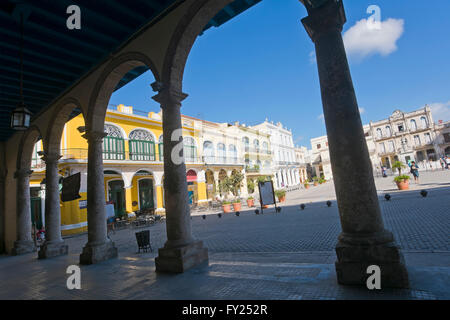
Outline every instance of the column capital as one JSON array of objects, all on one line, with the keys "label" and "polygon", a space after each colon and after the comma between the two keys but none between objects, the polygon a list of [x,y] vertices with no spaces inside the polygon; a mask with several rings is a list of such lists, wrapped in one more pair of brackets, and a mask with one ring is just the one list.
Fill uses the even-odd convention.
[{"label": "column capital", "polygon": [[160,103],[163,108],[168,105],[176,105],[181,106],[181,102],[187,98],[188,94],[184,93],[179,90],[171,88],[166,88],[163,86],[161,90],[156,95],[152,97],[152,99],[159,103]]},{"label": "column capital", "polygon": [[331,31],[338,31],[340,34],[346,21],[346,17],[344,8],[342,0],[330,0],[324,5],[316,8],[308,7],[307,5],[308,16],[301,20],[308,34],[314,43],[321,36]]},{"label": "column capital", "polygon": [[58,162],[58,160],[62,158],[62,156],[56,153],[54,154],[50,154],[44,153],[41,159],[48,165],[48,164]]},{"label": "column capital", "polygon": [[88,139],[88,143],[95,142],[102,142],[104,137],[108,136],[106,132],[93,131],[89,131],[82,135],[83,139],[84,137],[87,141]]},{"label": "column capital", "polygon": [[30,168],[27,168],[23,169],[18,169],[14,174],[14,178],[21,178],[29,176],[33,173],[33,170],[28,169]]}]

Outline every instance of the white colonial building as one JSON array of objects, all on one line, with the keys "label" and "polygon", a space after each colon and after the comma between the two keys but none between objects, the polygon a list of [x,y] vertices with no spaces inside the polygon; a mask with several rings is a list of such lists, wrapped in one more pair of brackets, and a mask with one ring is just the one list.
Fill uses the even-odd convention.
[{"label": "white colonial building", "polygon": [[[397,109],[389,118],[374,122],[371,121],[368,125],[363,125],[370,158],[373,166],[374,174],[381,174],[381,169],[383,166],[390,170],[393,162],[398,161],[405,163],[411,161],[415,161],[421,169],[433,169],[438,167],[438,159],[446,154],[450,154],[450,123],[441,121],[439,124],[434,124],[430,107],[426,106],[424,108],[410,112],[403,112]],[[312,151],[312,155],[311,164],[315,170],[317,176],[322,176],[327,180],[332,178],[331,164],[330,162],[327,136],[323,136],[311,139]]]},{"label": "white colonial building", "polygon": [[276,124],[267,120],[262,123],[251,127],[269,135],[273,162],[272,167],[272,171],[274,174],[274,184],[277,189],[295,186],[300,184],[299,164],[296,159],[295,153],[295,149],[292,136],[292,131],[284,128],[280,122]]}]

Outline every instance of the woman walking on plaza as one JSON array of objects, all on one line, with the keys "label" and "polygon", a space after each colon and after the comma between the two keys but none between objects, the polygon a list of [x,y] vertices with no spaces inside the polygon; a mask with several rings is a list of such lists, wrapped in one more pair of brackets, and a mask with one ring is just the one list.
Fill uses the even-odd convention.
[{"label": "woman walking on plaza", "polygon": [[414,178],[416,184],[419,184],[419,172],[418,168],[419,169],[414,160],[411,164],[411,168],[410,172],[413,174]]}]

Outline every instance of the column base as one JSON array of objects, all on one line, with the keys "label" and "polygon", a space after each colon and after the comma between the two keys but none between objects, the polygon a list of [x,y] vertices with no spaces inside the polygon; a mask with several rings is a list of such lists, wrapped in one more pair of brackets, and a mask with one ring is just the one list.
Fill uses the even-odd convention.
[{"label": "column base", "polygon": [[13,256],[20,255],[34,252],[37,250],[35,245],[33,241],[28,241],[18,240],[14,242],[14,246],[11,251],[11,255],[15,255]]},{"label": "column base", "polygon": [[38,259],[45,259],[68,254],[68,245],[66,245],[64,241],[60,241],[56,242],[44,242],[44,243],[40,248],[39,252],[38,253]]},{"label": "column base", "polygon": [[203,247],[203,241],[196,241],[187,245],[179,247],[173,248],[161,248],[158,250],[159,256],[155,258],[156,272],[178,273],[182,273],[191,268],[199,265],[208,262],[208,249]]},{"label": "column base", "polygon": [[107,242],[100,244],[91,244],[88,242],[83,249],[83,251],[80,255],[80,264],[85,265],[95,264],[104,261],[118,257],[118,251],[113,242],[109,240]]},{"label": "column base", "polygon": [[335,265],[338,283],[344,285],[359,285],[366,286],[368,277],[372,274],[367,274],[367,268],[371,265],[376,265],[380,267],[381,275],[381,288],[409,288],[408,274],[405,265],[404,259],[399,249],[393,242],[385,244],[361,245],[355,245],[339,242],[336,246],[337,261]]}]

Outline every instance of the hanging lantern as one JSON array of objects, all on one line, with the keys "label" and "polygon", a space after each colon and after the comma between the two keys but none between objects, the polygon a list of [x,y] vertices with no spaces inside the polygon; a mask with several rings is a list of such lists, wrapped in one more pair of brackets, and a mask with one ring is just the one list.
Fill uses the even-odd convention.
[{"label": "hanging lantern", "polygon": [[11,112],[11,128],[17,130],[26,130],[30,125],[31,112],[26,108],[24,103],[23,88],[23,12],[20,15],[20,101],[15,109]]},{"label": "hanging lantern", "polygon": [[11,115],[11,128],[17,130],[26,130],[30,125],[31,112],[26,108],[24,104],[20,103],[19,104],[12,112]]}]

